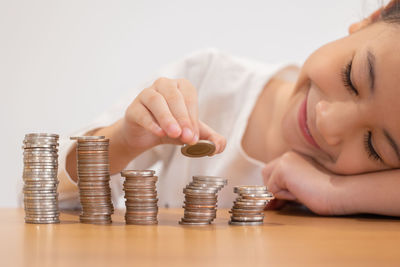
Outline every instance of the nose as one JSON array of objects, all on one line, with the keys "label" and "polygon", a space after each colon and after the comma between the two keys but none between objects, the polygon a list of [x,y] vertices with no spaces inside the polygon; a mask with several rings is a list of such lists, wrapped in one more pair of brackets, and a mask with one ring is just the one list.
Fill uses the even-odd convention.
[{"label": "nose", "polygon": [[357,107],[354,103],[346,102],[333,102],[331,103],[323,100],[317,103],[316,108],[316,127],[327,144],[332,146],[337,145],[342,142],[345,137],[347,133],[351,133],[357,127],[357,123],[359,116],[357,109]]}]

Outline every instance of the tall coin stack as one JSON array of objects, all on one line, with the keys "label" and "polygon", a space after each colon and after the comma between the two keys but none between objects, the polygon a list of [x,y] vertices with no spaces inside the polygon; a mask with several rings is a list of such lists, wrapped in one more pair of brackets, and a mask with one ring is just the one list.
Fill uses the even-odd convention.
[{"label": "tall coin stack", "polygon": [[240,195],[234,200],[234,204],[230,212],[231,214],[231,219],[228,224],[235,225],[262,225],[264,218],[264,209],[269,201],[274,198],[272,194],[268,192],[266,186],[253,186],[250,185],[246,186],[238,186],[234,187],[234,192]]},{"label": "tall coin stack", "polygon": [[121,172],[121,176],[125,178],[124,187],[126,203],[126,215],[125,213],[126,224],[153,225],[158,224],[157,217],[158,212],[156,184],[158,179],[153,170],[126,170]]},{"label": "tall coin stack", "polygon": [[193,176],[193,181],[188,184],[183,190],[184,195],[185,193],[184,210],[184,216],[179,223],[183,225],[206,225],[211,224],[216,217],[217,205],[217,193],[227,184],[227,180],[221,177],[207,176]]},{"label": "tall coin stack", "polygon": [[110,179],[108,155],[109,139],[107,139],[103,136],[83,136],[79,137],[71,137],[72,140],[77,140],[77,162],[78,184],[80,196],[80,200],[82,208],[82,212],[80,216],[80,222],[84,223],[99,224],[109,224],[112,222],[111,218],[111,214],[113,214],[114,210],[111,198]]},{"label": "tall coin stack", "polygon": [[59,137],[57,134],[35,133],[26,134],[23,143],[24,166],[23,173],[24,186],[23,189],[24,195],[25,223],[32,223],[43,224],[52,223],[59,223],[58,195],[57,191],[58,181],[57,177],[58,165],[58,141]]}]

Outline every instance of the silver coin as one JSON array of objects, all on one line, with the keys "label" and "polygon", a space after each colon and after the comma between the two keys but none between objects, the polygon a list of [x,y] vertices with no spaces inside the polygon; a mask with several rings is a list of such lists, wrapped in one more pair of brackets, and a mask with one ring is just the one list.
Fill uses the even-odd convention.
[{"label": "silver coin", "polygon": [[74,136],[69,138],[72,140],[83,140],[85,141],[90,140],[94,140],[105,139],[105,136]]},{"label": "silver coin", "polygon": [[215,194],[219,191],[215,189],[214,188],[206,189],[196,189],[184,188],[183,191],[183,193],[192,194]]},{"label": "silver coin", "polygon": [[267,191],[267,187],[263,185],[243,185],[239,186],[235,186],[234,188],[234,192],[236,193],[239,193],[241,191]]},{"label": "silver coin", "polygon": [[158,208],[155,204],[154,206],[142,207],[126,207],[129,212],[138,211],[136,212],[152,211],[157,212],[158,210]]},{"label": "silver coin", "polygon": [[219,190],[223,188],[224,186],[224,184],[220,183],[201,182],[192,182],[187,185],[198,187],[211,187],[215,188],[214,187],[218,189]]},{"label": "silver coin", "polygon": [[128,177],[139,177],[154,176],[155,172],[154,170],[123,170],[125,171],[121,171],[121,176]]},{"label": "silver coin", "polygon": [[227,179],[223,178],[224,177],[210,176],[193,176],[193,181],[211,182],[216,183],[221,183],[225,185],[227,185]]},{"label": "silver coin", "polygon": [[203,226],[211,224],[211,222],[196,222],[184,221],[182,218],[180,222],[179,220],[179,224],[183,225],[194,226]]},{"label": "silver coin", "polygon": [[25,210],[26,217],[31,218],[31,217],[42,218],[53,218],[60,215],[58,211],[47,211],[35,210],[37,211],[29,210]]},{"label": "silver coin", "polygon": [[59,138],[59,135],[58,134],[46,133],[27,133],[29,134],[25,134],[25,138],[36,137],[42,137],[55,138]]},{"label": "silver coin", "polygon": [[196,212],[188,211],[184,211],[184,215],[190,217],[211,217],[215,215],[216,213],[216,209],[215,211],[209,212],[205,212],[201,211],[200,213],[200,211]]},{"label": "silver coin", "polygon": [[264,217],[265,216],[247,216],[249,217],[243,216],[231,216],[231,220],[234,221],[248,222],[250,221],[254,222],[257,221],[263,221]]},{"label": "silver coin", "polygon": [[147,177],[126,177],[125,184],[133,184],[147,182],[156,182],[158,181],[158,177],[156,176],[149,176]]},{"label": "silver coin", "polygon": [[35,210],[48,211],[58,211],[58,205],[41,205],[25,204],[24,207],[25,210],[32,210],[37,211]]},{"label": "silver coin", "polygon": [[267,194],[241,194],[241,198],[245,199],[249,199],[264,200],[270,200],[274,199],[274,198],[273,194],[269,193],[265,193]]},{"label": "silver coin", "polygon": [[231,225],[240,226],[254,226],[263,225],[263,221],[253,222],[243,222],[229,221],[230,226]]},{"label": "silver coin", "polygon": [[253,207],[257,208],[258,207],[262,207],[266,206],[267,203],[263,202],[264,203],[251,203],[240,201],[235,201],[234,204],[235,206],[240,207]]},{"label": "silver coin", "polygon": [[45,221],[41,220],[38,220],[25,218],[25,223],[32,224],[53,224],[60,223],[60,220],[59,219],[43,220]]},{"label": "silver coin", "polygon": [[158,202],[158,198],[135,198],[131,197],[133,198],[128,198],[130,199],[126,201],[130,201],[128,203],[156,203]]},{"label": "silver coin", "polygon": [[262,211],[259,211],[262,209],[257,210],[241,209],[235,208],[231,208],[233,209],[229,211],[229,212],[233,214],[256,214],[254,215],[261,214],[259,215],[263,214],[263,208]]},{"label": "silver coin", "polygon": [[203,199],[186,199],[186,197],[184,203],[187,204],[196,204],[194,205],[198,204],[213,205],[217,205],[217,201],[215,200],[207,201]]},{"label": "silver coin", "polygon": [[126,220],[126,224],[137,225],[154,225],[158,224],[158,221],[134,221]]}]

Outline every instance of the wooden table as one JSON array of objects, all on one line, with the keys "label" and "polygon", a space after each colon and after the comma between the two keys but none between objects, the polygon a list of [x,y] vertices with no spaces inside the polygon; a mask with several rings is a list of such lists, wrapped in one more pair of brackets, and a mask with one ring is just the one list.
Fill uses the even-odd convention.
[{"label": "wooden table", "polygon": [[114,224],[106,226],[79,224],[77,215],[62,213],[61,217],[62,223],[53,225],[42,225],[24,224],[24,209],[0,209],[1,266],[129,266],[186,266],[190,267],[199,266],[400,266],[400,220],[395,218],[372,216],[334,217],[319,217],[297,207],[290,207],[280,211],[266,211],[265,225],[252,227],[230,226],[227,223],[229,215],[228,210],[218,210],[218,217],[213,225],[205,227],[183,227],[177,223],[183,213],[183,209],[161,209],[159,215],[159,226],[143,226],[125,225],[122,212],[113,215]]}]

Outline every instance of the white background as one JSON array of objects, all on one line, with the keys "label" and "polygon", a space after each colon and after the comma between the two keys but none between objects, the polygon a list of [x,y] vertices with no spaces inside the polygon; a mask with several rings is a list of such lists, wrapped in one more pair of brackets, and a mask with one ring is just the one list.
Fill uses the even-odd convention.
[{"label": "white background", "polygon": [[164,65],[193,51],[209,47],[214,47],[237,55],[272,63],[284,61],[303,62],[309,54],[322,45],[346,35],[348,26],[353,22],[361,19],[379,5],[382,1],[344,0],[278,0],[242,1],[226,0],[222,1],[214,0],[189,1],[181,0],[156,1],[134,0],[129,1],[81,0],[58,1],[54,0],[0,0],[0,88],[1,92],[0,119],[1,124],[0,183],[0,206],[16,206],[22,179],[22,142],[25,132],[51,132],[67,135],[85,125],[130,89],[141,82]]}]

